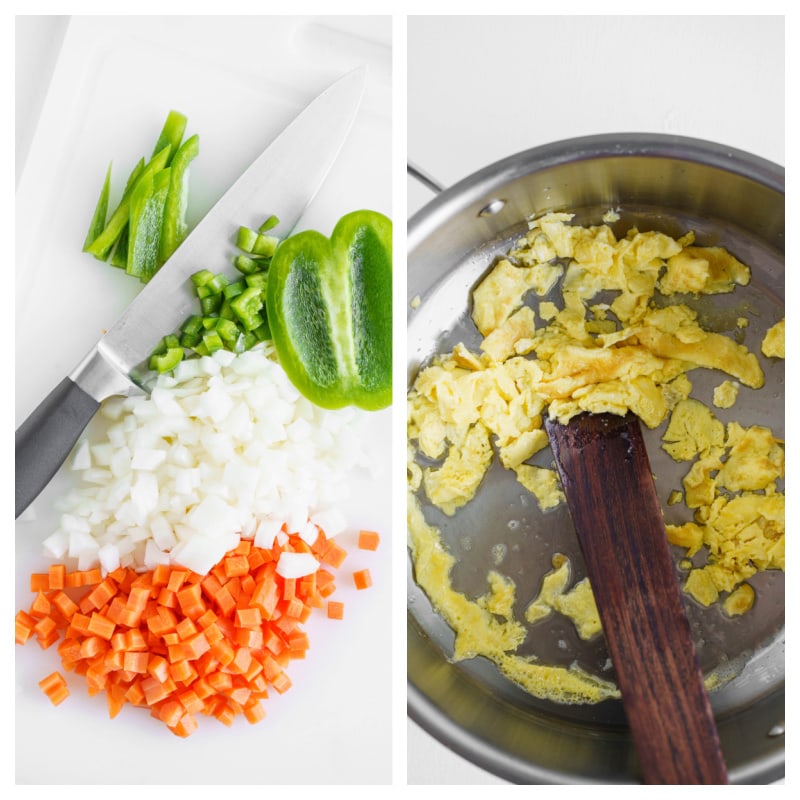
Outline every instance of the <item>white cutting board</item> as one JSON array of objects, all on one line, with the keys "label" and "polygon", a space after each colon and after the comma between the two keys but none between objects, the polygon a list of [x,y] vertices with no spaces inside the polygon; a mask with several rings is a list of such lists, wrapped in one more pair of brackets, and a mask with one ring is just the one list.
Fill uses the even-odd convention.
[{"label": "white cutting board", "polygon": [[[112,183],[118,189],[139,157],[148,155],[168,111],[174,107],[188,117],[187,134],[198,133],[202,149],[191,170],[189,219],[195,224],[268,142],[317,94],[349,69],[368,64],[368,87],[355,127],[328,179],[298,226],[329,233],[339,216],[360,207],[391,214],[391,17],[71,17],[16,193],[16,307],[15,376],[16,426],[70,372],[141,288],[134,279],[80,252],[108,162],[114,160]],[[339,574],[337,597],[345,602],[345,620],[336,623],[317,616],[306,625],[312,645],[306,660],[291,664],[292,689],[282,696],[273,693],[265,704],[268,718],[253,727],[240,718],[230,729],[203,717],[196,734],[179,740],[142,710],[126,707],[116,720],[109,720],[104,697],[89,698],[80,680],[68,674],[72,695],[57,709],[38,689],[37,681],[59,666],[55,647],[43,652],[35,642],[15,649],[16,783],[25,784],[378,784],[391,782],[391,662],[390,411],[369,416],[369,449],[374,469],[359,475],[343,508],[351,524],[342,541],[350,553]],[[34,504],[35,520],[16,523],[15,609],[29,606],[28,574],[47,568],[39,545],[55,524],[51,502],[64,485],[60,474]],[[376,554],[355,549],[355,535],[360,526],[380,530],[384,541]],[[351,573],[362,566],[371,569],[374,587],[358,593],[352,585]]]}]

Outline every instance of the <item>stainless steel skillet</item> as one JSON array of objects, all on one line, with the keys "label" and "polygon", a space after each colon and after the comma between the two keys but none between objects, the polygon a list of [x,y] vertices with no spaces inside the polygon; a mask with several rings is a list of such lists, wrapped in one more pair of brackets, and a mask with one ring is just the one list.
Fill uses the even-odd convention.
[{"label": "stainless steel skillet", "polygon": [[[408,223],[408,386],[422,363],[459,341],[476,348],[480,338],[469,317],[469,291],[490,265],[526,229],[525,218],[549,210],[571,210],[579,223],[597,223],[608,209],[618,209],[620,220],[614,227],[620,235],[633,225],[677,235],[693,229],[700,244],[723,244],[753,269],[750,287],[697,304],[698,313],[715,328],[742,337],[735,320],[744,315],[750,320],[742,338],[754,352],[766,329],[784,315],[784,169],[722,145],[678,137],[643,134],[619,134],[575,139],[525,151],[488,167],[440,193]],[[636,762],[620,705],[610,700],[595,706],[561,706],[534,698],[500,676],[493,665],[480,659],[452,664],[452,634],[414,582],[410,561],[408,569],[408,708],[410,716],[442,742],[485,769],[516,783],[636,783]],[[784,663],[784,574],[771,572],[757,576],[757,606],[741,618],[729,621],[715,605],[708,609],[688,604],[703,668],[733,678],[711,696],[733,783],[770,783],[783,775]],[[451,519],[426,506],[426,517],[441,529],[445,543],[458,559],[452,580],[459,590],[475,596],[485,590],[485,575],[504,552],[503,569],[531,597],[556,550],[566,553],[580,570],[580,556],[566,509],[543,515],[504,470],[492,468],[474,501]],[[743,390],[734,409],[714,411],[724,421],[769,425],[781,437],[784,425],[784,362],[762,358],[767,384],[761,391]],[[607,678],[607,656],[602,641],[581,644],[568,622],[556,620],[529,637],[538,658],[557,664],[577,663]],[[690,519],[688,508],[665,504],[670,490],[679,487],[684,469],[659,450],[660,429],[649,433],[649,450],[668,522]],[[722,376],[693,371],[694,395],[707,402]]]}]

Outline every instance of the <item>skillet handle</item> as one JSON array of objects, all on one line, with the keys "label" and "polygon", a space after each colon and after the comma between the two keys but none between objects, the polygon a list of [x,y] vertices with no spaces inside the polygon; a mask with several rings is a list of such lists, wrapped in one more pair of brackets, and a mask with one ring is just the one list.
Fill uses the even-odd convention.
[{"label": "skillet handle", "polygon": [[429,189],[435,193],[441,193],[445,187],[425,172],[418,167],[413,162],[409,161],[407,163],[407,173],[417,180]]}]

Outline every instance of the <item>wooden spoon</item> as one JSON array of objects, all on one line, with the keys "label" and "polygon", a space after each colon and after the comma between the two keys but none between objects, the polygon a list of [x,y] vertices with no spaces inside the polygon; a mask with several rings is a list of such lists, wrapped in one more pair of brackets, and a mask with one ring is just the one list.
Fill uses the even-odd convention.
[{"label": "wooden spoon", "polygon": [[633,415],[581,414],[563,425],[548,419],[545,424],[599,612],[645,784],[729,784],[713,716],[680,591],[638,417]]}]

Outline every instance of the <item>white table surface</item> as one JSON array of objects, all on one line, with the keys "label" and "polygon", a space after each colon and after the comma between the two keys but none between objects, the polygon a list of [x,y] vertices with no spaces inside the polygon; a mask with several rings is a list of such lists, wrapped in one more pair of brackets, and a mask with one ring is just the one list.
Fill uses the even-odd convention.
[{"label": "white table surface", "polygon": [[[408,158],[445,187],[504,157],[535,146],[571,137],[610,132],[654,132],[689,136],[716,141],[784,164],[784,26],[782,17],[708,16],[578,16],[410,17],[407,25]],[[408,720],[408,780],[410,784],[500,784],[505,783],[454,754]],[[409,216],[429,202],[433,194],[412,178],[407,178]]]}]

